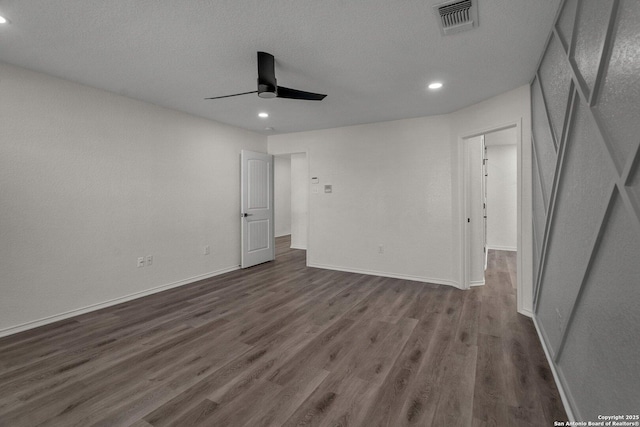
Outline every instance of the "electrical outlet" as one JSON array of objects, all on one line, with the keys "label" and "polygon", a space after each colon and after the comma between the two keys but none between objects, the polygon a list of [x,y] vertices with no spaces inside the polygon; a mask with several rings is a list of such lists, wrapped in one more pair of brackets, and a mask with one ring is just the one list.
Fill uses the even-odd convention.
[{"label": "electrical outlet", "polygon": [[137,260],[137,267],[140,268],[145,266],[145,258],[143,257],[138,257]]},{"label": "electrical outlet", "polygon": [[153,255],[148,255],[146,258],[146,265],[149,266],[153,265]]},{"label": "electrical outlet", "polygon": [[379,254],[383,254],[384,252],[384,245],[380,244],[378,247],[378,252]]},{"label": "electrical outlet", "polygon": [[203,250],[203,254],[205,255],[209,255],[210,253],[210,245],[206,245]]}]

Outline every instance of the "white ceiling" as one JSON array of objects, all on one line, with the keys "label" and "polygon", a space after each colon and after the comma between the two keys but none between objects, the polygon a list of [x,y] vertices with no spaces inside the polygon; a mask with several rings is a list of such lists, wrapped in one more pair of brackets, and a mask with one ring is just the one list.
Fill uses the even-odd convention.
[{"label": "white ceiling", "polygon": [[[106,0],[0,0],[0,14],[11,20],[9,25],[0,26],[0,60],[184,112],[266,134],[285,133],[447,113],[528,83],[534,74],[560,0],[478,0],[479,29],[442,37],[432,6],[442,0]],[[256,90],[256,53],[259,49],[273,54],[276,59],[276,76],[280,85],[329,95],[321,102],[259,98],[254,94],[206,102],[203,98]],[[438,79],[446,85],[437,92],[426,91],[425,84]],[[256,117],[260,110],[271,114],[267,120]]]}]

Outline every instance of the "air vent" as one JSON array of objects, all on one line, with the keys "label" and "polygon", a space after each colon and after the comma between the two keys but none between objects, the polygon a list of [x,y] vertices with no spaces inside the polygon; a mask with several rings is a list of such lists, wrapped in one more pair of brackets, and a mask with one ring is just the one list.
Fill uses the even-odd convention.
[{"label": "air vent", "polygon": [[477,0],[455,0],[434,6],[434,9],[438,16],[442,34],[447,35],[469,30],[478,25]]}]

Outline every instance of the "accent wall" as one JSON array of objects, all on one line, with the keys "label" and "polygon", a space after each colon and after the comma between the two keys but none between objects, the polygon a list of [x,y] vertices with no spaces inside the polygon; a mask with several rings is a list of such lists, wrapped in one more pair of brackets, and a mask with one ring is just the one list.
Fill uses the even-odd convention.
[{"label": "accent wall", "polygon": [[581,421],[598,421],[598,415],[638,415],[640,396],[640,190],[640,2],[635,0],[607,1],[596,0],[584,1],[566,0],[563,5],[531,88],[533,123],[534,172],[535,298],[535,320],[558,378],[570,416]]}]

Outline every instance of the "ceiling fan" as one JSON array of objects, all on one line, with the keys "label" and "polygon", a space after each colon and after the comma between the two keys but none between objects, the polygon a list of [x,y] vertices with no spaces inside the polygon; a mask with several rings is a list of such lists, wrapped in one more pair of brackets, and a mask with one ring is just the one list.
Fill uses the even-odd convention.
[{"label": "ceiling fan", "polygon": [[320,101],[324,99],[327,95],[314,93],[278,86],[276,82],[275,73],[275,65],[274,56],[265,52],[257,52],[258,72],[258,89],[254,91],[216,97],[204,98],[208,100],[225,98],[248,94],[257,93],[260,98],[281,98]]}]

